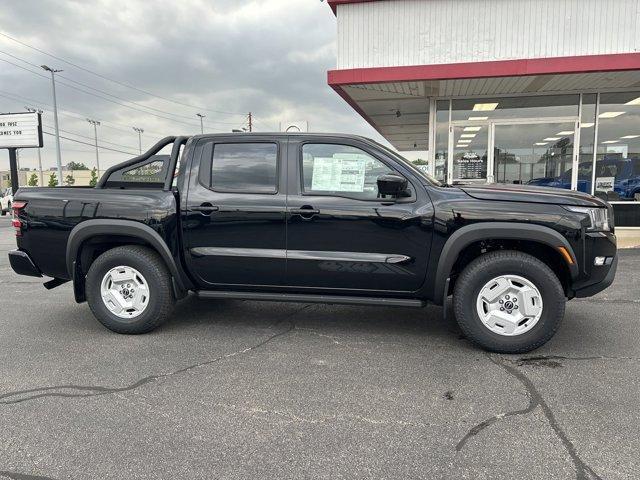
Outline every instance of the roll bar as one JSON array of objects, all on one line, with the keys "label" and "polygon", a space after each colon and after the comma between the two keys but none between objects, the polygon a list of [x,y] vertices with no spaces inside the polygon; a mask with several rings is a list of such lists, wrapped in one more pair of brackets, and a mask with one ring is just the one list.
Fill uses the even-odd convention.
[{"label": "roll bar", "polygon": [[170,190],[173,179],[173,175],[178,159],[180,148],[191,137],[183,136],[167,136],[159,141],[143,154],[113,166],[106,170],[97,183],[95,188],[105,188],[110,176],[115,172],[148,160],[169,144],[173,144],[172,150],[167,171],[167,176],[164,182],[164,190]]}]

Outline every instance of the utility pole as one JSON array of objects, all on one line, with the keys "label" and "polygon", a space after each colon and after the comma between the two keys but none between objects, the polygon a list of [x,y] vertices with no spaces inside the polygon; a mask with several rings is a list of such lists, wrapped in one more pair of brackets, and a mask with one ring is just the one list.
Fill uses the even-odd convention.
[{"label": "utility pole", "polygon": [[201,130],[202,135],[204,133],[203,128],[203,119],[206,115],[200,113],[195,114],[200,118]]},{"label": "utility pole", "polygon": [[97,127],[101,123],[98,121],[87,118],[86,120],[91,124],[93,125],[94,129],[95,148],[96,158],[96,166],[98,177],[100,176],[99,154],[98,150],[98,146]]},{"label": "utility pole", "polygon": [[133,126],[133,130],[138,133],[139,141],[139,152],[141,155],[142,151],[141,140],[141,135],[144,131],[142,128],[134,127]]},{"label": "utility pole", "polygon": [[249,112],[248,117],[248,126],[249,132],[252,132],[252,128],[253,124],[252,119],[252,114],[253,113]]},{"label": "utility pole", "polygon": [[[41,155],[41,147],[37,148],[38,163],[39,173],[39,186],[44,186],[43,173]],[[37,113],[41,115],[44,113],[43,110],[33,108],[26,106],[25,107],[26,110],[32,113]]]},{"label": "utility pole", "polygon": [[55,85],[55,73],[61,72],[64,70],[54,69],[46,65],[41,65],[41,68],[51,73],[52,85],[53,104],[54,110],[54,120],[56,143],[57,163],[57,167],[59,179],[59,186],[63,185],[62,163],[61,156],[60,142],[59,127],[57,105]]}]

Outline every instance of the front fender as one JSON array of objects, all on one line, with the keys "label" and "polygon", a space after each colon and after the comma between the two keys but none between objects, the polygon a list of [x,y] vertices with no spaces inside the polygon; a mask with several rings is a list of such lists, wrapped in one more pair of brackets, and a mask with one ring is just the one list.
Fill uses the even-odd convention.
[{"label": "front fender", "polygon": [[569,242],[558,232],[548,227],[540,225],[507,223],[503,222],[482,222],[465,226],[454,232],[446,242],[442,249],[438,263],[434,285],[433,299],[436,304],[443,304],[446,300],[447,290],[446,286],[454,264],[460,254],[466,247],[475,242],[494,239],[534,241],[547,245],[555,249],[562,246],[568,251],[574,263],[568,266],[572,279],[576,278],[579,273],[577,259],[574,251]]}]

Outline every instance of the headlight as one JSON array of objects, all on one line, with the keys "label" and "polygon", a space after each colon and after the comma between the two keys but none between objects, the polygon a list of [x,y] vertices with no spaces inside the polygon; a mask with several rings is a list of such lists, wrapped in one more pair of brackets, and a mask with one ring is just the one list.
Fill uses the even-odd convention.
[{"label": "headlight", "polygon": [[577,206],[564,206],[564,208],[570,211],[588,215],[591,224],[586,229],[593,231],[610,231],[610,226],[608,216],[608,209],[604,208],[576,207]]}]

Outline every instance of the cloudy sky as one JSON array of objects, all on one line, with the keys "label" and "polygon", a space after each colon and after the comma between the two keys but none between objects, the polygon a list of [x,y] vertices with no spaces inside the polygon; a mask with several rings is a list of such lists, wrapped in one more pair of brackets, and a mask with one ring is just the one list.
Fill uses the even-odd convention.
[{"label": "cloudy sky", "polygon": [[[92,147],[79,142],[92,143],[94,129],[85,119],[89,117],[102,122],[98,129],[99,141],[104,147],[121,151],[100,150],[101,169],[130,157],[138,151],[138,138],[132,127],[143,128],[142,144],[144,149],[165,135],[200,133],[198,112],[205,114],[205,132],[223,132],[246,125],[246,112],[253,112],[256,131],[274,131],[284,121],[307,120],[312,131],[330,131],[362,134],[381,140],[380,136],[326,84],[326,71],[335,67],[336,20],[327,4],[318,0],[182,0],[178,1],[108,0],[81,1],[61,0],[3,0],[0,12],[0,112],[24,111],[25,106],[43,108],[44,131],[53,132],[51,89],[49,74],[37,66],[44,64],[64,70],[58,77],[57,88],[61,135],[74,140],[62,140],[63,163],[80,160],[93,167],[95,159]],[[55,165],[54,138],[46,134],[42,165],[46,169]],[[21,150],[21,167],[35,167],[37,162],[35,150]],[[8,155],[0,155],[0,171],[8,168]],[[115,82],[88,72],[94,72]]]}]

